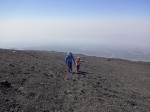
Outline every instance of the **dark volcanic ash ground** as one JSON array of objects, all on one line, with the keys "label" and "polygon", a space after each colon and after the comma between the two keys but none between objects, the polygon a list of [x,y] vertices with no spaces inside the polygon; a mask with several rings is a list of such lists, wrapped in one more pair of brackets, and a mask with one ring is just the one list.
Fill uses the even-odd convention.
[{"label": "dark volcanic ash ground", "polygon": [[[87,72],[83,74],[76,74],[74,73],[70,74],[66,72],[66,68],[64,60],[65,56],[65,53],[52,52],[44,51],[26,51],[8,50],[0,49],[0,82],[1,80],[0,89],[0,112],[146,112],[150,111],[150,63],[142,62],[134,62],[125,60],[113,59],[109,60],[105,58],[92,57],[81,55],[80,56],[84,61],[81,66],[81,70]],[[7,80],[11,85],[7,87],[1,83]],[[75,66],[74,69],[75,72]]]}]

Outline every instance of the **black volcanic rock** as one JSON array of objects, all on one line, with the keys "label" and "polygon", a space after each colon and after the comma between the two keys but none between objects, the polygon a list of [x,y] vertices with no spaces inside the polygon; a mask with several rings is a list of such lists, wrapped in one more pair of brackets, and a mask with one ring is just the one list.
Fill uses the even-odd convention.
[{"label": "black volcanic rock", "polygon": [[1,82],[0,80],[0,85],[4,87],[8,87],[7,88],[11,87],[11,83],[6,80],[2,80]]}]

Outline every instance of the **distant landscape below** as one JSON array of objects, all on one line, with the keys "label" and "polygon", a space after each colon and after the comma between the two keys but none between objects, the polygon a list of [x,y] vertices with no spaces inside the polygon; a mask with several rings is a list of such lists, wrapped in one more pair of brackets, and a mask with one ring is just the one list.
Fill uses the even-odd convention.
[{"label": "distant landscape below", "polygon": [[150,52],[149,48],[140,48],[132,47],[126,48],[128,47],[123,48],[119,47],[113,47],[107,46],[109,47],[103,46],[94,46],[94,45],[89,47],[88,45],[88,48],[86,44],[86,46],[82,46],[78,45],[80,46],[47,46],[25,47],[12,47],[14,48],[10,47],[9,49],[13,49],[26,50],[43,50],[50,51],[67,52],[72,52],[76,54],[82,54],[90,56],[96,56],[101,57],[112,58],[125,59],[133,61],[139,61],[150,62]]}]

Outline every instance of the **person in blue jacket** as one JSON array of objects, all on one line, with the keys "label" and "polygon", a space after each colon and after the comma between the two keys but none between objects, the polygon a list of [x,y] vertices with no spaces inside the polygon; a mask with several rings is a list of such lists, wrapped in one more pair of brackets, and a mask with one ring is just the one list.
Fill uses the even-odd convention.
[{"label": "person in blue jacket", "polygon": [[73,61],[75,64],[75,60],[72,53],[70,52],[66,57],[65,59],[67,67],[68,67],[68,72],[72,73],[70,72],[72,72],[72,63]]}]

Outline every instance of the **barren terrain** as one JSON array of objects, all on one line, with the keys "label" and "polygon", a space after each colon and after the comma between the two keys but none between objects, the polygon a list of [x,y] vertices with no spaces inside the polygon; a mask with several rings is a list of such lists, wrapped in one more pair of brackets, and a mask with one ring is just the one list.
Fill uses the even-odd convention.
[{"label": "barren terrain", "polygon": [[58,52],[38,51],[26,51],[10,50],[0,49],[0,81],[7,81],[11,84],[11,88],[1,84],[0,87],[0,112],[146,112],[150,111],[150,63],[146,62],[135,62],[126,60],[114,59],[109,59],[91,56],[79,55],[84,61],[81,66],[83,73],[79,74],[75,74],[75,65],[72,74],[66,72],[66,66],[64,61],[65,53]]}]

